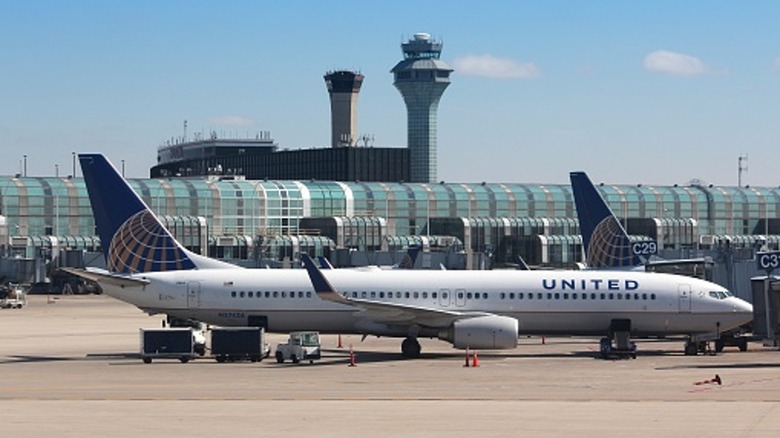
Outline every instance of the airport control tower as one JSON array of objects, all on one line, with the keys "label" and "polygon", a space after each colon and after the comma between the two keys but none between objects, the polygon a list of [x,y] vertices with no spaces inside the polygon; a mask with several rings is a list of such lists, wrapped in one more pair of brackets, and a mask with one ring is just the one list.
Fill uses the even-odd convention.
[{"label": "airport control tower", "polygon": [[324,77],[330,97],[331,107],[331,121],[332,147],[353,146],[357,140],[357,99],[364,77],[363,75],[352,71],[336,71],[327,73]]},{"label": "airport control tower", "polygon": [[428,33],[416,33],[414,37],[401,45],[405,57],[391,71],[394,75],[394,84],[402,95],[407,107],[407,129],[410,169],[410,182],[437,182],[437,131],[437,109],[439,101],[444,91],[450,83],[450,74],[453,70],[446,63],[439,59],[443,45],[440,41],[432,40]]}]

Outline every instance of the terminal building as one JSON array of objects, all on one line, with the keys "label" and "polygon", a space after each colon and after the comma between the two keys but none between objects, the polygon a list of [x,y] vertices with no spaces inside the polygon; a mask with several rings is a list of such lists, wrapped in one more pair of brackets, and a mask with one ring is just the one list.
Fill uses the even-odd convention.
[{"label": "terminal building", "polygon": [[[476,183],[454,183],[354,182],[245,179],[214,177],[135,179],[128,181],[152,209],[165,219],[175,236],[194,251],[248,266],[294,266],[299,252],[329,256],[340,266],[393,262],[392,256],[371,254],[400,252],[413,243],[423,246],[425,267],[435,268],[444,263],[449,269],[476,269],[510,264],[516,254],[540,268],[565,268],[582,261],[582,247],[571,188],[567,185]],[[656,239],[661,250],[688,257],[710,250],[716,259],[726,248],[726,256],[749,259],[757,248],[778,249],[780,242],[780,188],[755,187],[602,185],[598,188],[633,236]],[[0,275],[25,281],[45,276],[54,267],[64,264],[100,262],[100,255],[89,255],[101,248],[82,178],[0,177]]]}]

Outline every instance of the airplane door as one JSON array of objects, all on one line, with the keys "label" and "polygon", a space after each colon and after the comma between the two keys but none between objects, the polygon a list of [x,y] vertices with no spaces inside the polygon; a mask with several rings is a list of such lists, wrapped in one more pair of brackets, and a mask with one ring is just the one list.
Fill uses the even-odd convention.
[{"label": "airplane door", "polygon": [[691,312],[691,289],[690,285],[678,285],[679,309],[680,312]]},{"label": "airplane door", "polygon": [[441,289],[439,292],[439,304],[443,307],[448,307],[450,303],[451,297],[451,293],[449,289]]},{"label": "airplane door", "polygon": [[200,294],[201,288],[199,282],[187,282],[187,307],[191,309],[199,308],[200,304]]},{"label": "airplane door", "polygon": [[454,296],[454,301],[457,306],[461,307],[465,305],[466,298],[466,294],[465,289],[456,289],[454,293],[455,297]]}]

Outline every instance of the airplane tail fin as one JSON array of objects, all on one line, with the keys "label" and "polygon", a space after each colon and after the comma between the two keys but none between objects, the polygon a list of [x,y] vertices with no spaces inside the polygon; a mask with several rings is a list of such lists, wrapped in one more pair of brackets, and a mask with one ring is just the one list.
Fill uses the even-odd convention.
[{"label": "airplane tail fin", "polygon": [[79,154],[79,159],[98,231],[109,271],[117,273],[137,273],[210,268],[235,266],[192,253],[182,246],[169,232],[108,160],[102,154]]},{"label": "airplane tail fin", "polygon": [[585,172],[570,172],[570,178],[579,222],[582,236],[587,266],[592,269],[607,268],[630,268],[642,265],[642,261],[632,250],[631,242],[627,233]]}]

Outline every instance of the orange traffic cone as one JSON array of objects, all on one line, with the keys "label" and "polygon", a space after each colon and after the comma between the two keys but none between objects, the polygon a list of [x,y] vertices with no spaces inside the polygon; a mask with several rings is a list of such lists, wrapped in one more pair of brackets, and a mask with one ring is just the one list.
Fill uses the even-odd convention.
[{"label": "orange traffic cone", "polygon": [[722,380],[719,375],[716,374],[714,378],[701,381],[694,382],[694,385],[700,385],[704,384],[717,383],[718,385],[722,385]]},{"label": "orange traffic cone", "polygon": [[465,362],[464,367],[470,367],[470,363],[469,350],[470,349],[466,348],[465,353]]},{"label": "orange traffic cone", "polygon": [[473,354],[472,367],[479,367],[479,360],[478,355],[476,349]]},{"label": "orange traffic cone", "polygon": [[355,367],[356,365],[355,355],[352,346],[352,344],[350,344],[349,359],[349,366],[351,367]]}]

